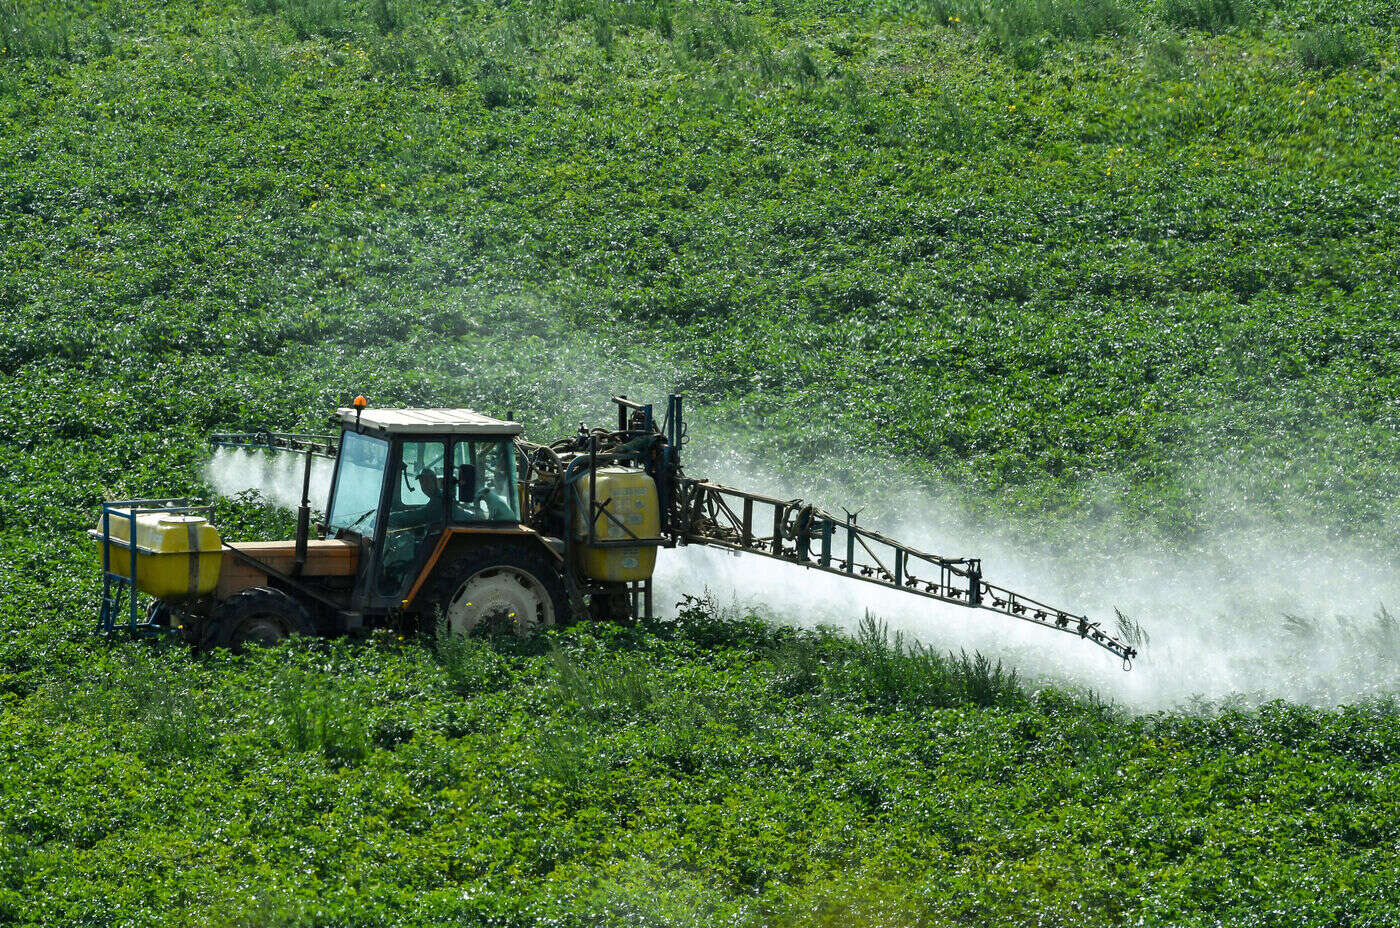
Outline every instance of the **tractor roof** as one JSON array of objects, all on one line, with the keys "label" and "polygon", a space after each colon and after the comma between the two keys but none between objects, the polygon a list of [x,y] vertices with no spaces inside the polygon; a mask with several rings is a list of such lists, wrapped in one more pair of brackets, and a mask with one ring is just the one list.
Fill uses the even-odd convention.
[{"label": "tractor roof", "polygon": [[[520,423],[492,418],[467,409],[367,408],[359,413],[358,422],[361,427],[396,434],[454,434],[504,436],[520,434],[524,429]],[[340,408],[338,412],[342,423],[352,426],[357,422],[357,411],[352,408]]]}]

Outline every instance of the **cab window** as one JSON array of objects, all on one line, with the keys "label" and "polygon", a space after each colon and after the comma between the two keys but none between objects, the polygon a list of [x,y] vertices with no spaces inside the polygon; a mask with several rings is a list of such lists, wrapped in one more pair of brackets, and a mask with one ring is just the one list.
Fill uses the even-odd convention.
[{"label": "cab window", "polygon": [[441,524],[445,517],[444,493],[445,479],[445,444],[441,441],[404,441],[401,446],[397,479],[390,498],[389,529]]},{"label": "cab window", "polygon": [[[453,464],[458,486],[453,508],[453,522],[519,522],[520,518],[513,441],[494,440],[461,440],[454,445]],[[462,480],[470,480],[470,486],[463,484]]]},{"label": "cab window", "polygon": [[400,443],[396,470],[391,488],[387,523],[381,552],[379,585],[382,593],[394,595],[403,590],[414,575],[414,567],[422,562],[445,520],[445,442],[440,441],[404,441]]}]

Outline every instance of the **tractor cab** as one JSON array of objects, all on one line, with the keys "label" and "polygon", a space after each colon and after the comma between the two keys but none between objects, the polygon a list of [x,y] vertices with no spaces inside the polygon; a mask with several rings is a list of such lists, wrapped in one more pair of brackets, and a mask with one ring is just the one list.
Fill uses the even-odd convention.
[{"label": "tractor cab", "polygon": [[355,541],[361,545],[360,571],[352,599],[359,608],[372,610],[399,605],[447,530],[517,529],[523,517],[514,440],[523,431],[519,423],[491,418],[466,409],[380,409],[346,408],[338,410],[342,433],[323,529],[325,537]]}]

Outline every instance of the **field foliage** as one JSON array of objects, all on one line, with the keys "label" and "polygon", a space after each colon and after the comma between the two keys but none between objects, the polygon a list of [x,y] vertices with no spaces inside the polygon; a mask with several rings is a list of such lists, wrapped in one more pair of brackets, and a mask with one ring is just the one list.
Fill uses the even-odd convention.
[{"label": "field foliage", "polygon": [[[1028,679],[980,656],[911,646],[870,620],[858,637],[786,630],[689,600],[652,628],[566,630],[536,642],[336,642],[198,659],[179,647],[93,640],[94,562],[83,535],[101,498],[206,493],[203,435],[214,428],[318,428],[346,398],[515,412],[541,438],[601,415],[608,392],[684,391],[701,434],[797,471],[875,454],[947,487],[985,524],[1022,517],[1027,548],[1060,546],[1105,512],[1184,548],[1244,510],[1386,552],[1400,539],[1400,324],[1400,6],[1387,0],[237,0],[0,0],[0,867],[0,923],[35,925],[1394,925],[1400,716],[1388,697],[1345,708],[1214,706],[1146,717]],[[231,537],[278,537],[289,518],[247,498],[220,502],[218,521]]]},{"label": "field foliage", "polygon": [[192,662],[182,648],[56,642],[42,673],[16,674],[6,684],[0,803],[0,911],[11,924],[393,925],[398,924],[583,925],[1084,924],[1387,925],[1400,901],[1394,809],[1400,718],[1392,701],[1327,712],[1275,703],[1256,710],[1133,717],[1082,694],[1021,686],[1011,674],[971,658],[907,652],[872,622],[858,638],[774,628],[691,600],[674,621],[637,629],[576,630],[529,644],[469,639],[432,650],[388,636],[363,644],[311,644]]}]

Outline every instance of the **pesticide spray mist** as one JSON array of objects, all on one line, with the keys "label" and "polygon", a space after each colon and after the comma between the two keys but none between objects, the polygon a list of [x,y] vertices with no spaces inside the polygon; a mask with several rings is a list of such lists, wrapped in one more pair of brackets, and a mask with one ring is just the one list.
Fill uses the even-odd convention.
[{"label": "pesticide spray mist", "polygon": [[[221,448],[216,450],[206,468],[206,479],[222,497],[232,497],[255,490],[268,502],[287,508],[297,508],[301,501],[305,461],[302,455],[294,453]],[[334,463],[328,458],[313,456],[310,489],[311,507],[316,510],[322,510],[327,503]]]},{"label": "pesticide spray mist", "polygon": [[[763,558],[695,548],[666,553],[659,562],[658,591],[663,605],[682,594],[711,595],[720,605],[806,626],[824,624],[852,630],[867,613],[913,640],[941,651],[980,651],[1015,668],[1029,681],[1086,689],[1135,709],[1150,710],[1279,699],[1333,705],[1400,690],[1400,628],[1382,604],[1400,602],[1400,584],[1393,566],[1364,551],[1347,551],[1320,529],[1258,524],[1223,527],[1188,553],[1165,546],[1115,542],[1112,522],[1091,527],[1037,548],[1059,552],[1031,557],[1002,533],[967,519],[954,493],[918,488],[911,480],[881,478],[899,465],[843,454],[776,473],[731,453],[691,465],[690,473],[785,498],[801,497],[840,514],[842,506],[867,508],[860,521],[934,554],[981,557],[987,580],[1097,619],[1115,633],[1119,611],[1140,625],[1148,639],[1131,673],[1122,673],[1119,659],[1075,637],[984,611],[954,606]],[[803,481],[801,473],[828,475]],[[715,440],[696,447],[725,447]],[[1124,524],[1119,539],[1132,534]]]}]

